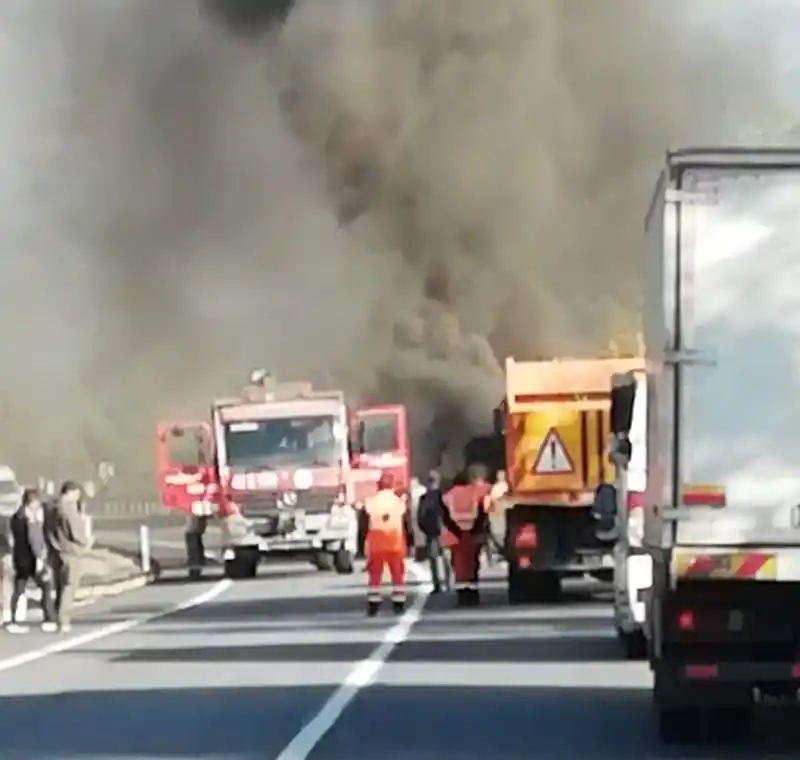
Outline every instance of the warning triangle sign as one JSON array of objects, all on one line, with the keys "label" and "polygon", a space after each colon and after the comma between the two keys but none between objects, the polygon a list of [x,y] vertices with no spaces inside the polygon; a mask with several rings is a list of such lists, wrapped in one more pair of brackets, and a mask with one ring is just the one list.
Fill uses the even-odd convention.
[{"label": "warning triangle sign", "polygon": [[533,468],[533,473],[545,475],[550,474],[574,474],[574,466],[566,449],[556,429],[550,428],[538,452]]}]

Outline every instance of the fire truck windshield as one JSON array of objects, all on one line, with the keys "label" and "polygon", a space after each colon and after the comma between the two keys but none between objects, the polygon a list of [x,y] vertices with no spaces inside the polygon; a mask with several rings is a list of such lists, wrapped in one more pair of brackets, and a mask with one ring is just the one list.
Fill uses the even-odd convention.
[{"label": "fire truck windshield", "polygon": [[319,416],[302,416],[226,423],[224,429],[226,457],[228,467],[265,467],[270,468],[299,466],[338,466],[343,458],[343,445],[336,435],[336,418],[331,415]]}]

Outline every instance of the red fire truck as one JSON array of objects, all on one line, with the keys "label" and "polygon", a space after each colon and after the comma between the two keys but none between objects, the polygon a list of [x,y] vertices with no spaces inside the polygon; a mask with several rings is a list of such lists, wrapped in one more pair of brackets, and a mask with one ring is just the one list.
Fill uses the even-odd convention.
[{"label": "red fire truck", "polygon": [[224,569],[229,577],[254,577],[262,557],[306,556],[322,568],[332,566],[339,573],[351,573],[358,539],[358,522],[354,504],[374,492],[381,472],[392,471],[402,491],[407,494],[411,477],[410,446],[406,407],[402,405],[377,405],[348,408],[343,392],[315,390],[310,383],[279,383],[265,371],[256,371],[240,396],[213,401],[209,421],[165,421],[158,424],[156,452],[158,485],[164,507],[187,515],[186,541],[190,575],[199,577],[205,558],[203,536],[210,519],[218,518],[222,529]]}]

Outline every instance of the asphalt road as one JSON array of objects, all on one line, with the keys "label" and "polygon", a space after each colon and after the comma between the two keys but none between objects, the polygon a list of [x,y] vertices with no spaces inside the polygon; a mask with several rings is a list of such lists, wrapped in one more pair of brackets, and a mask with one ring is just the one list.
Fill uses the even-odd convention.
[{"label": "asphalt road", "polygon": [[3,759],[132,758],[198,758],[272,760],[473,760],[539,758],[546,760],[648,760],[749,757],[796,757],[800,745],[766,723],[752,748],[702,747],[666,750],[657,743],[650,714],[649,675],[644,664],[620,662],[611,635],[608,605],[578,595],[560,607],[507,608],[500,590],[487,594],[485,607],[470,611],[453,611],[447,599],[432,596],[423,611],[420,597],[402,619],[386,614],[372,621],[364,618],[362,576],[338,577],[285,565],[252,582],[159,585],[82,609],[80,622],[66,640],[37,633],[26,637],[0,636],[0,745]]}]

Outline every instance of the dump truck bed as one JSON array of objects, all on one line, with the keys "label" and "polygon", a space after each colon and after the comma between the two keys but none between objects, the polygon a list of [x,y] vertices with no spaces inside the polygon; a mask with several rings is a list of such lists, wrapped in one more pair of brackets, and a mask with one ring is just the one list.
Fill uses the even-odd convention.
[{"label": "dump truck bed", "polygon": [[607,455],[609,433],[610,379],[613,374],[644,369],[643,359],[558,360],[539,362],[521,362],[506,359],[506,470],[511,490],[509,497],[517,503],[544,503],[554,506],[584,506],[592,501],[595,488],[602,483],[614,481],[614,472]]}]

